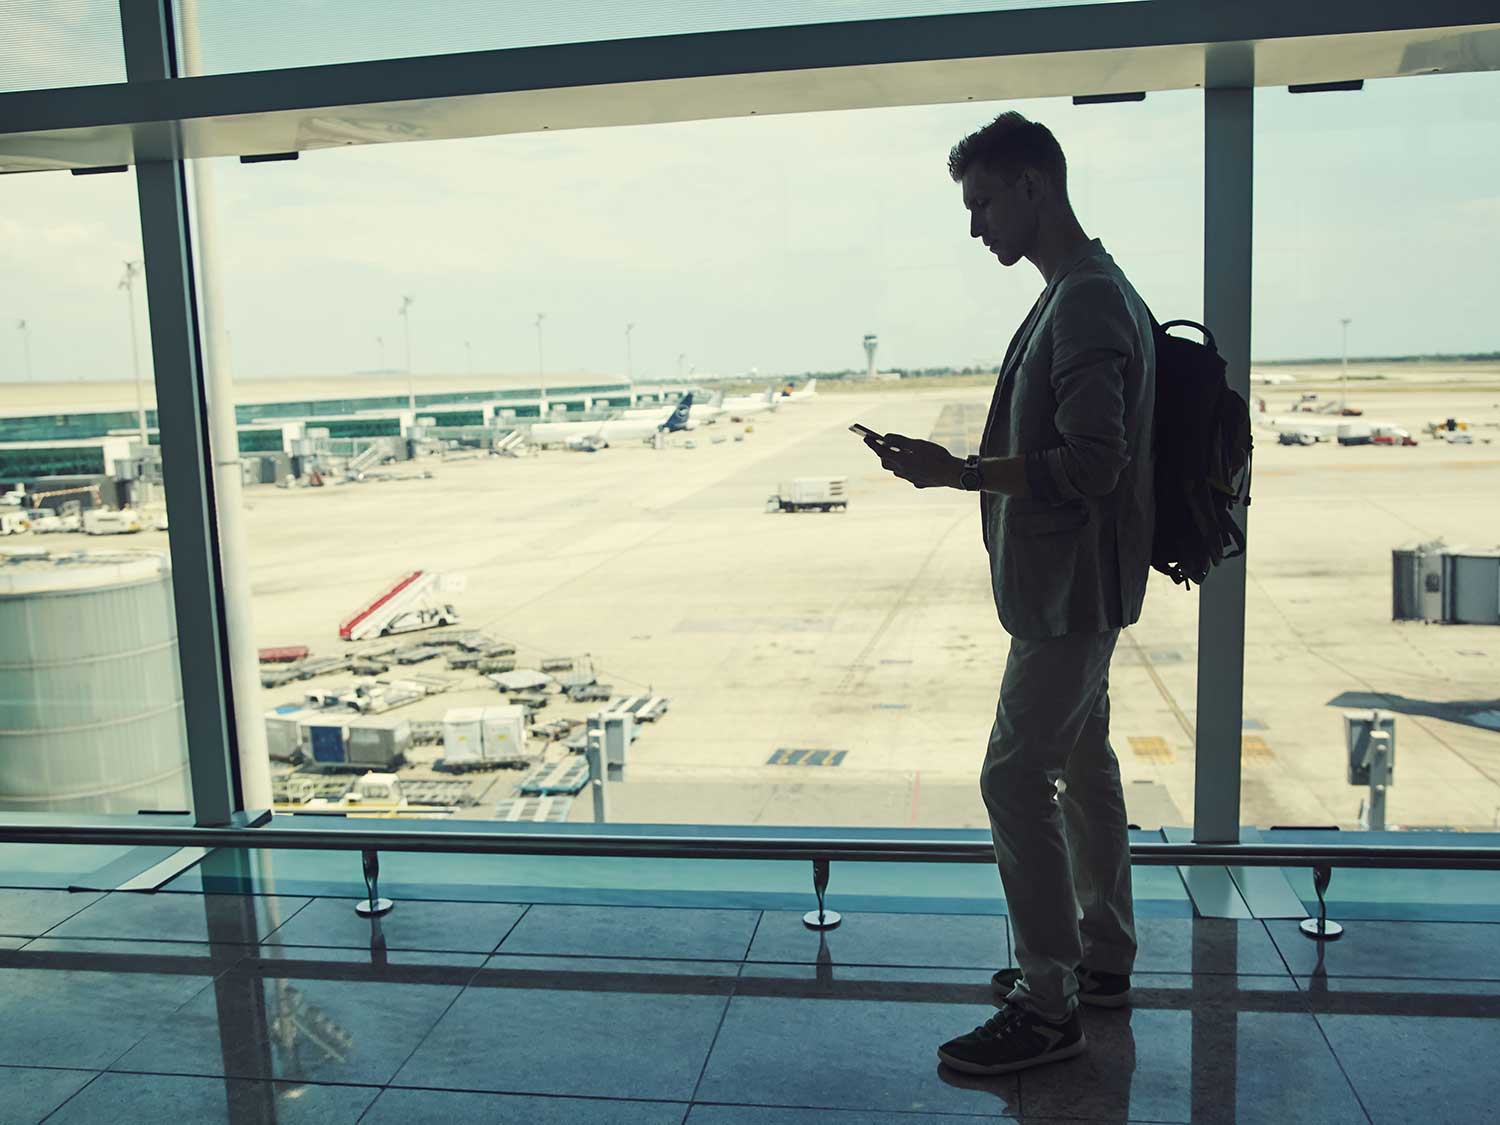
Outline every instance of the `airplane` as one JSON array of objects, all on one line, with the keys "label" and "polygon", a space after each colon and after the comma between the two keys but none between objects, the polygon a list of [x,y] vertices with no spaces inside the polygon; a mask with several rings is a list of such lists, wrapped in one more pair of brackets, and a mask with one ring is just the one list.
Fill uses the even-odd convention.
[{"label": "airplane", "polygon": [[1252,371],[1250,378],[1252,383],[1263,385],[1281,385],[1292,384],[1297,381],[1295,377],[1285,373]]},{"label": "airplane", "polygon": [[775,410],[778,405],[775,388],[771,387],[763,394],[730,397],[724,399],[721,405],[724,411],[732,415],[741,416]]},{"label": "airplane", "polygon": [[586,451],[593,451],[607,446],[612,442],[646,441],[652,439],[658,432],[669,433],[687,429],[689,416],[693,403],[693,393],[689,392],[663,417],[660,410],[653,410],[649,418],[614,417],[598,421],[574,422],[540,422],[531,425],[529,439],[535,445],[562,445]]},{"label": "airplane", "polygon": [[780,397],[782,402],[790,402],[799,401],[811,398],[816,395],[816,378],[811,378],[801,390],[791,390],[789,383],[787,389],[783,390]]},{"label": "airplane", "polygon": [[1311,444],[1317,441],[1334,441],[1342,437],[1369,438],[1389,436],[1399,439],[1409,439],[1409,432],[1394,422],[1363,418],[1356,422],[1342,415],[1322,413],[1314,410],[1296,410],[1288,414],[1272,414],[1267,412],[1265,400],[1257,396],[1255,400],[1257,425],[1291,437],[1285,444]]},{"label": "airplane", "polygon": [[[692,391],[685,397],[691,403],[685,428],[691,430],[703,425],[712,424],[723,412],[721,405],[723,398],[722,392],[716,392],[708,402],[692,402]],[[634,408],[623,411],[622,418],[632,420],[640,420],[660,417],[662,406]]]}]

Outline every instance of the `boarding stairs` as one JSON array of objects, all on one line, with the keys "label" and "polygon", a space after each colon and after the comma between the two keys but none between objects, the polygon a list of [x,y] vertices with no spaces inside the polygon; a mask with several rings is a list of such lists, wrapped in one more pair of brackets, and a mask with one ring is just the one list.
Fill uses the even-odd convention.
[{"label": "boarding stairs", "polygon": [[443,588],[442,576],[418,569],[403,576],[370,602],[339,624],[339,637],[349,641],[358,641],[423,625],[414,623],[418,618],[425,624],[440,623],[435,619],[446,609],[436,596]]}]

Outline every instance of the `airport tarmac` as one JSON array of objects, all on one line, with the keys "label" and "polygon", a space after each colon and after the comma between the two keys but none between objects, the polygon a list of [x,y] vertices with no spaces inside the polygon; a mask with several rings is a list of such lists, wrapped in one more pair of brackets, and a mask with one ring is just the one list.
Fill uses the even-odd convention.
[{"label": "airport tarmac", "polygon": [[[965,826],[987,824],[976,784],[1008,642],[994,615],[975,497],[949,490],[918,491],[888,476],[847,427],[850,422],[954,441],[983,422],[988,386],[925,388],[914,382],[845,389],[754,418],[743,441],[711,439],[748,428],[722,424],[677,435],[669,446],[426,462],[433,478],[294,490],[258,487],[245,490],[257,645],[308,644],[317,656],[341,652],[337,623],[401,573],[420,568],[465,575],[461,624],[518,644],[523,667],[540,656],[591,654],[601,678],[623,694],[649,690],[672,699],[671,710],[632,746],[625,781],[610,786],[611,819],[624,822]],[[1250,535],[1242,799],[1245,824],[1357,826],[1363,791],[1346,785],[1341,712],[1379,696],[1398,709],[1398,757],[1387,817],[1392,825],[1495,828],[1500,818],[1500,628],[1391,622],[1391,548],[1436,537],[1481,548],[1500,546],[1500,391],[1486,383],[1459,390],[1380,382],[1378,395],[1351,383],[1351,399],[1417,433],[1426,420],[1458,415],[1483,424],[1473,445],[1283,447],[1258,430]],[[1142,621],[1123,635],[1111,672],[1112,728],[1132,820],[1144,826],[1192,824],[1198,597],[1154,574]],[[846,475],[851,505],[846,513],[769,514],[763,506],[780,479]],[[470,685],[391,713],[415,719],[498,699],[474,677]],[[487,816],[521,775],[501,771],[470,815]],[[1278,412],[1311,385],[1256,388]],[[86,541],[88,546],[165,545],[164,534]],[[264,693],[266,707],[301,696],[300,683]],[[540,714],[586,714],[591,705],[561,703]],[[792,749],[839,751],[810,766]],[[573,806],[573,820],[593,819],[587,792]]]}]

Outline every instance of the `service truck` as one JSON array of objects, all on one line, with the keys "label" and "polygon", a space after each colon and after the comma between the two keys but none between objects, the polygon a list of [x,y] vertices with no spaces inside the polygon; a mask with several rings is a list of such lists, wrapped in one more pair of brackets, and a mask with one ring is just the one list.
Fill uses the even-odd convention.
[{"label": "service truck", "polygon": [[816,477],[795,479],[779,483],[775,494],[767,499],[767,511],[795,512],[800,511],[842,511],[847,509],[846,477]]}]

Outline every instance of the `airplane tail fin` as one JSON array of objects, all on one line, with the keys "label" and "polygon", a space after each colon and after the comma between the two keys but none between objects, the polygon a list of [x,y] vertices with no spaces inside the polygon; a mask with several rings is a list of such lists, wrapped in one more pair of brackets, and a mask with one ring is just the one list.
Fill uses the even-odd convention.
[{"label": "airplane tail fin", "polygon": [[815,390],[817,379],[815,378],[811,378],[802,392],[806,396],[811,397],[816,393]]},{"label": "airplane tail fin", "polygon": [[669,417],[659,428],[668,432],[675,432],[687,428],[694,393],[690,391],[683,395]]}]

